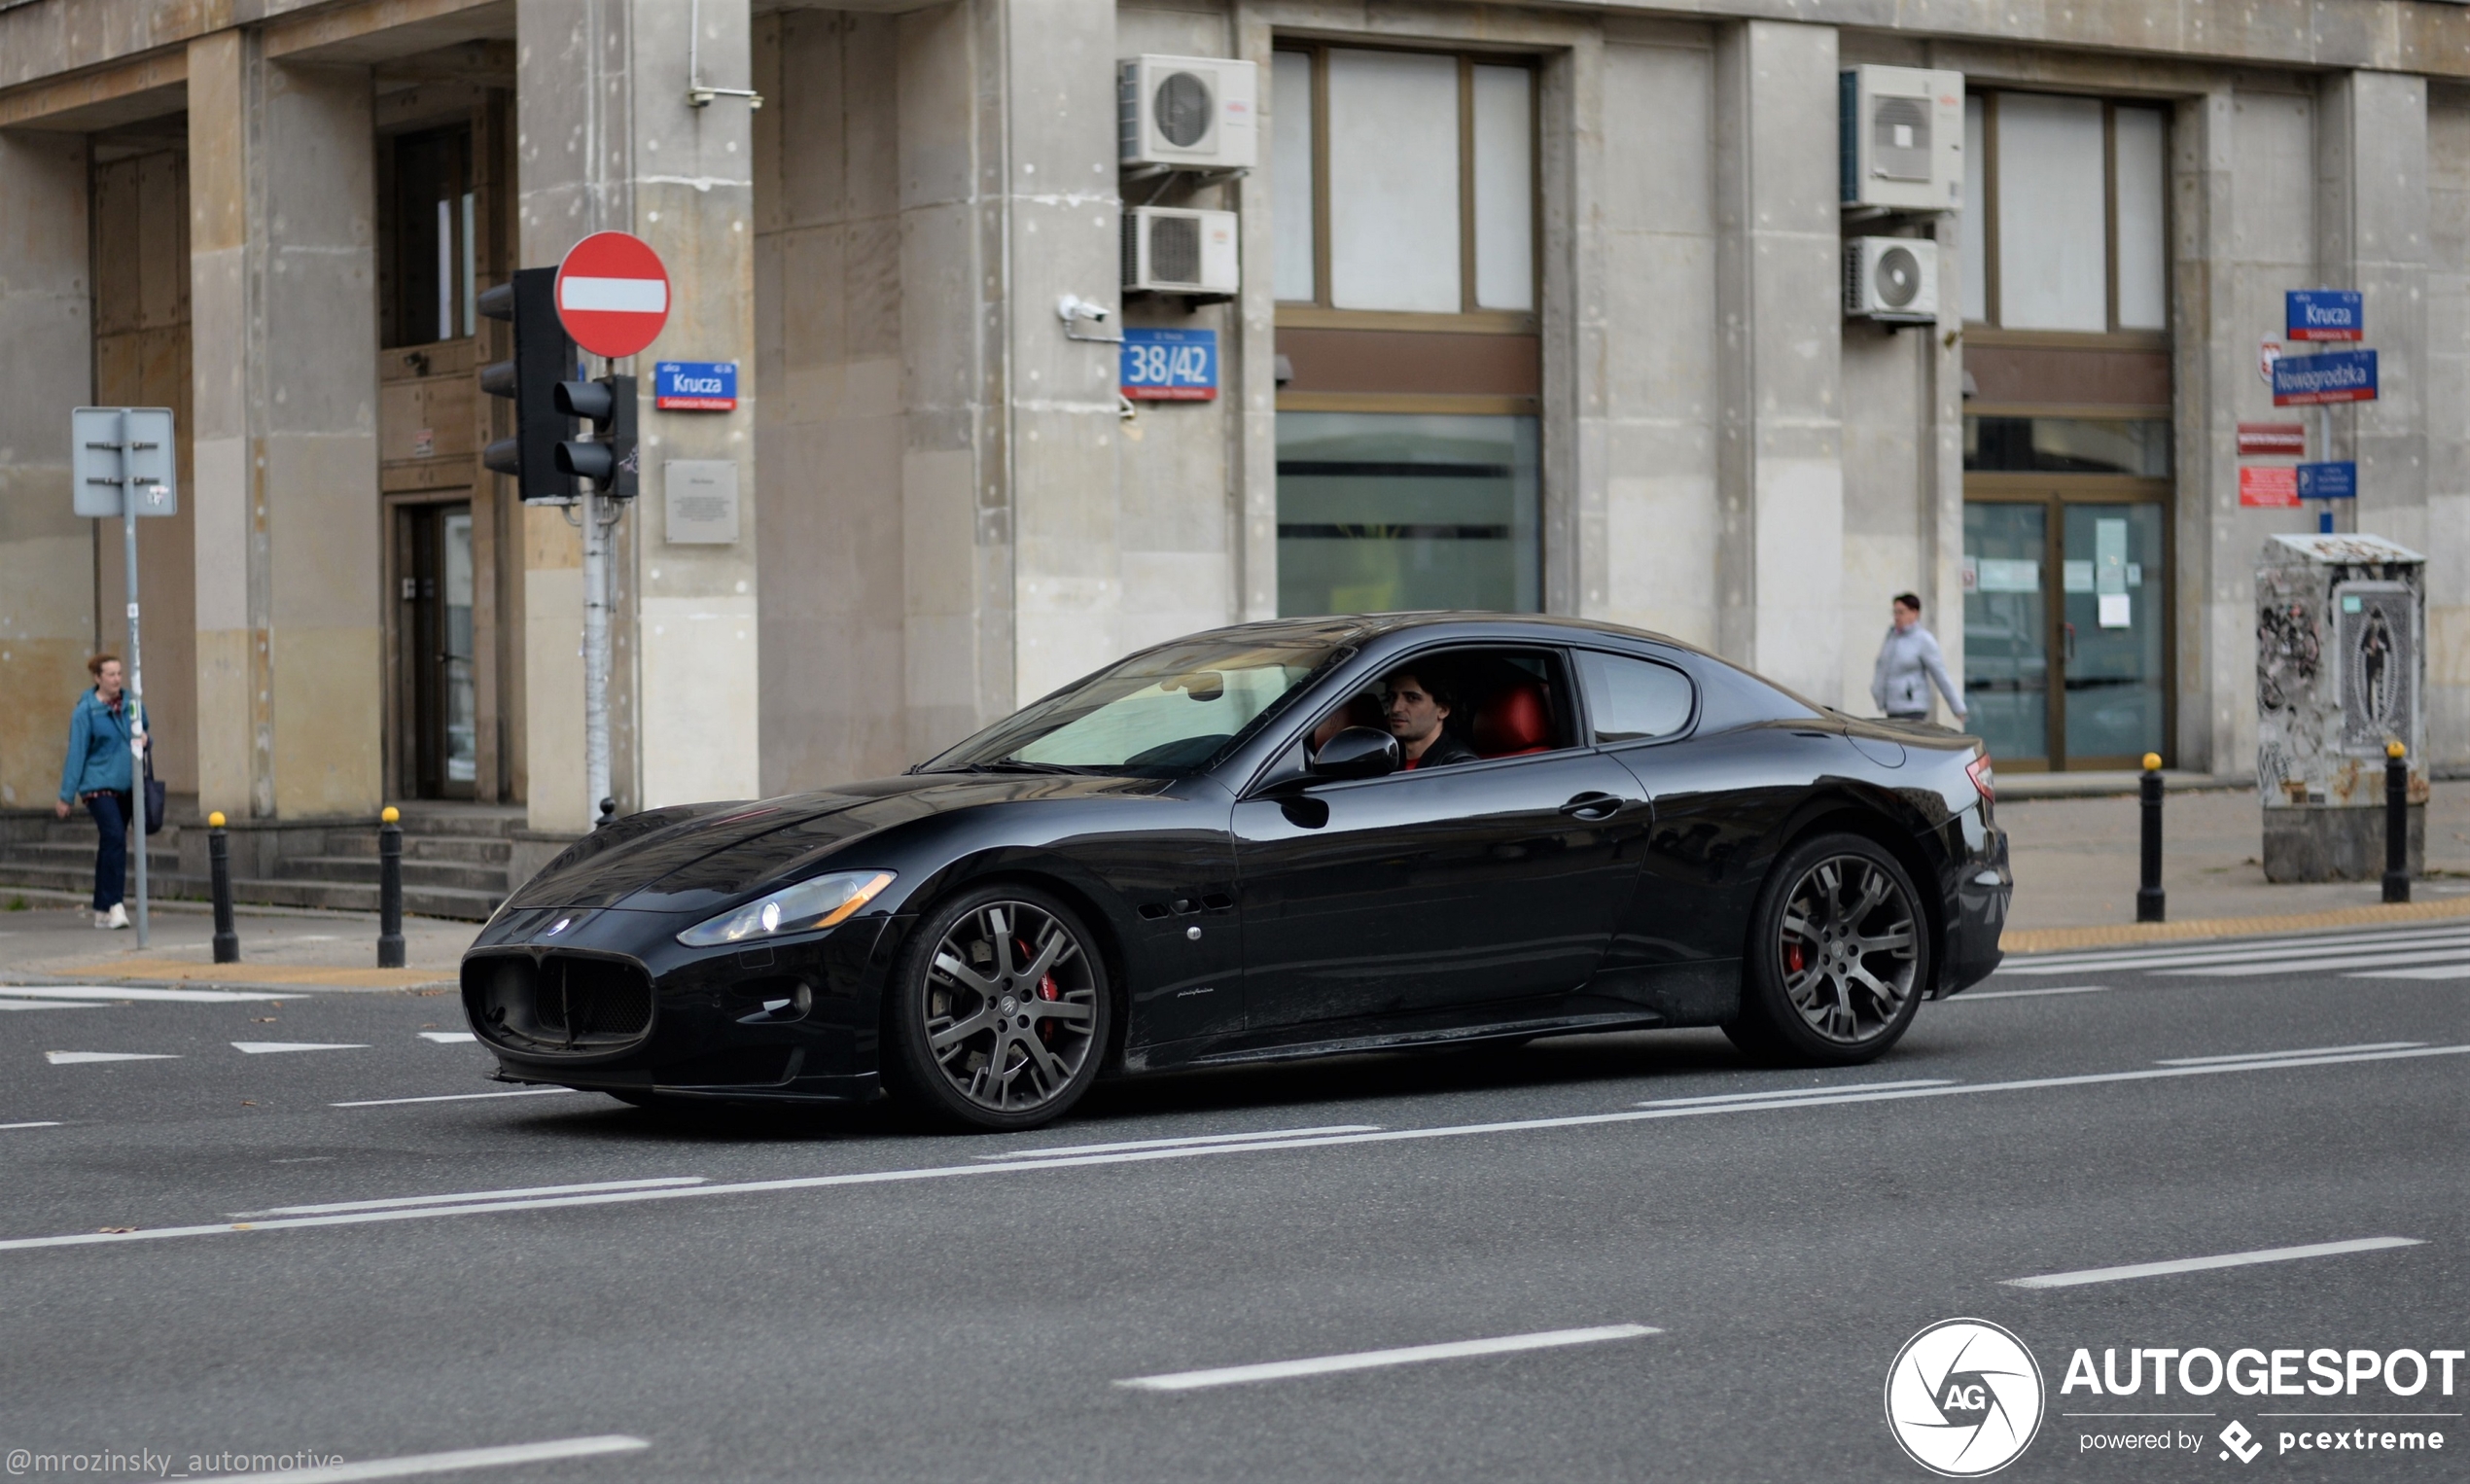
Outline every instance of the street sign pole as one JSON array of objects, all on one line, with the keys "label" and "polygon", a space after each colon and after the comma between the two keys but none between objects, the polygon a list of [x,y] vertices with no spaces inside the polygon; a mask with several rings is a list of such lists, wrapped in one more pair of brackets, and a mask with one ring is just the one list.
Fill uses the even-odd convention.
[{"label": "street sign pole", "polygon": [[80,408],[72,413],[73,509],[77,515],[99,518],[118,514],[123,524],[127,626],[126,711],[130,719],[131,807],[126,825],[134,852],[136,943],[142,949],[150,942],[147,792],[144,774],[150,719],[146,713],[142,676],[137,521],[140,516],[177,513],[173,419],[168,408]]},{"label": "street sign pole", "polygon": [[126,585],[127,657],[132,782],[130,832],[135,860],[135,929],[137,945],[141,950],[149,945],[147,795],[144,774],[146,728],[140,643],[140,612],[138,581],[136,493],[133,481],[124,486],[123,516]]}]

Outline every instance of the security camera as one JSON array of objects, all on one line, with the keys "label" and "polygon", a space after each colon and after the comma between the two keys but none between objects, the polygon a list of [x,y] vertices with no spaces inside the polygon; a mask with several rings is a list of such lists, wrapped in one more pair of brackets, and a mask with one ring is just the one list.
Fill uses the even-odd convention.
[{"label": "security camera", "polygon": [[1068,325],[1078,322],[1100,325],[1109,319],[1111,311],[1107,306],[1084,300],[1076,296],[1067,294],[1060,299],[1057,306],[1059,318]]}]

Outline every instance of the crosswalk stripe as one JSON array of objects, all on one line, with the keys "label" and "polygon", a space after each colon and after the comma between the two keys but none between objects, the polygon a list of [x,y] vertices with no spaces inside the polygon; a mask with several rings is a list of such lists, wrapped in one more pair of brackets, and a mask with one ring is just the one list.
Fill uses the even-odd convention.
[{"label": "crosswalk stripe", "polygon": [[2256,963],[2245,962],[2205,966],[2165,968],[2152,971],[2156,974],[2174,976],[2243,977],[2293,972],[2431,963],[2457,963],[2470,959],[2470,944],[2463,947],[2408,952],[2361,953],[2336,957]]},{"label": "crosswalk stripe", "polygon": [[2343,977],[2424,980],[2446,980],[2470,978],[2470,961],[2414,968],[2403,968],[2346,973]]},{"label": "crosswalk stripe", "polygon": [[2276,940],[2159,949],[2140,952],[2067,956],[2063,959],[2029,958],[2001,964],[1999,974],[2051,974],[2092,972],[2108,970],[2252,961],[2298,961],[2366,951],[2407,951],[2457,946],[2470,951],[2470,932],[2458,929],[2437,934],[2385,935]]}]

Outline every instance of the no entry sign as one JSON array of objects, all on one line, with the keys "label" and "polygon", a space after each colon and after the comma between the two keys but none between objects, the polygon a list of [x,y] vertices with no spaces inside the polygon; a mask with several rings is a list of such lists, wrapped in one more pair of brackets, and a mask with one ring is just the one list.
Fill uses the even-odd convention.
[{"label": "no entry sign", "polygon": [[604,231],[587,236],[573,247],[561,262],[555,282],[555,301],[560,319],[569,336],[585,351],[609,358],[632,356],[649,346],[664,327],[669,305],[669,280],[664,266],[653,247],[627,232]]}]

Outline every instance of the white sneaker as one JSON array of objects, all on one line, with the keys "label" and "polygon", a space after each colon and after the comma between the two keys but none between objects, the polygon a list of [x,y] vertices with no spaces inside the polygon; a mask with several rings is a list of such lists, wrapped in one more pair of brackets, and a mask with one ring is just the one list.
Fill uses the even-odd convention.
[{"label": "white sneaker", "polygon": [[111,908],[105,920],[101,925],[113,930],[129,929],[132,925],[126,911],[124,903],[115,903]]},{"label": "white sneaker", "polygon": [[97,930],[110,930],[113,926],[110,913],[105,911],[94,911],[93,916],[93,927]]}]

